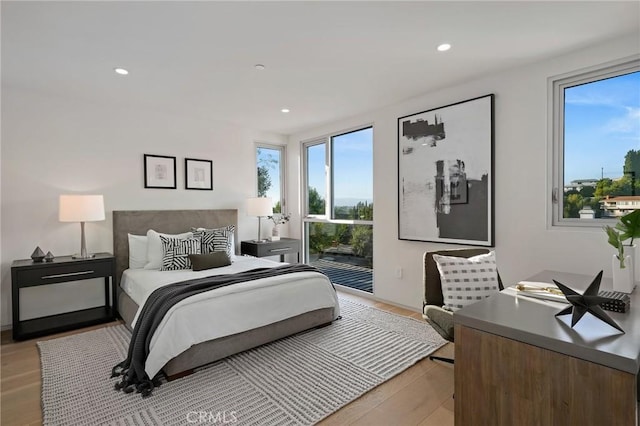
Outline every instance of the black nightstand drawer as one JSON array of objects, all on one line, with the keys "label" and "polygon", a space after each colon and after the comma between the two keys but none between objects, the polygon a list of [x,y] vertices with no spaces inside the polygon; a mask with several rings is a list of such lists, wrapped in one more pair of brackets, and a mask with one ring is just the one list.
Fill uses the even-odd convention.
[{"label": "black nightstand drawer", "polygon": [[257,257],[280,256],[282,262],[284,259],[284,254],[299,254],[300,248],[300,240],[291,238],[283,238],[278,241],[265,241],[261,242],[251,241],[241,241],[241,253],[244,255],[249,255]]},{"label": "black nightstand drawer", "polygon": [[[114,320],[117,315],[117,294],[115,282],[115,258],[109,253],[97,253],[94,257],[78,259],[70,256],[57,257],[51,262],[34,262],[30,259],[17,260],[12,262],[11,270],[12,278],[12,324],[14,340],[21,340]],[[97,278],[104,278],[104,305],[97,307],[24,320],[20,319],[20,309],[21,289],[28,287],[41,286]]]},{"label": "black nightstand drawer", "polygon": [[71,281],[72,280],[80,280],[110,276],[112,272],[112,262],[95,260],[91,262],[86,262],[75,264],[71,263],[66,265],[54,266],[47,265],[47,267],[16,270],[17,278],[21,284],[21,287],[38,286],[45,284],[51,284]]}]

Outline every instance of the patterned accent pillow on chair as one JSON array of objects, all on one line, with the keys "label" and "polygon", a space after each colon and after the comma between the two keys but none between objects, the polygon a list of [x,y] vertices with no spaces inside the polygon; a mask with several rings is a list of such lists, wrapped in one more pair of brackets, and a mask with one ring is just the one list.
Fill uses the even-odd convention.
[{"label": "patterned accent pillow on chair", "polygon": [[231,225],[225,227],[213,229],[196,228],[192,228],[195,237],[201,239],[201,253],[206,254],[221,251],[226,252],[230,259],[233,259],[233,255],[235,254],[235,248],[233,243],[234,237],[235,226]]},{"label": "patterned accent pillow on chair", "polygon": [[162,260],[161,271],[191,269],[191,262],[189,258],[189,254],[201,254],[201,243],[200,239],[195,237],[186,239],[169,238],[162,236],[160,236],[163,248],[163,256]]},{"label": "patterned accent pillow on chair", "polygon": [[489,253],[468,258],[449,256],[445,256],[434,254],[433,257],[440,273],[444,303],[443,309],[455,311],[497,293],[499,289],[499,283],[494,250]]}]

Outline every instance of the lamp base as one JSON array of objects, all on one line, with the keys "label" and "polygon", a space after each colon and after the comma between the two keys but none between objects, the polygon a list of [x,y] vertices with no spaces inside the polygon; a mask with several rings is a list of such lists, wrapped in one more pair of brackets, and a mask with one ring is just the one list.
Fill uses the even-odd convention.
[{"label": "lamp base", "polygon": [[94,253],[89,253],[85,255],[79,254],[81,253],[76,253],[71,256],[73,260],[74,259],[88,259],[96,257]]}]

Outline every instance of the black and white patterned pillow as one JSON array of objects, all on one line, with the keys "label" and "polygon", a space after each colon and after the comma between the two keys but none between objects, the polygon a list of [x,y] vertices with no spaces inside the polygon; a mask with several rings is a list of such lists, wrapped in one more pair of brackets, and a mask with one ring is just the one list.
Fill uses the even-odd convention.
[{"label": "black and white patterned pillow", "polygon": [[468,258],[449,256],[433,255],[440,274],[444,303],[443,309],[455,311],[499,292],[498,277],[495,256],[495,251],[489,253]]},{"label": "black and white patterned pillow", "polygon": [[191,269],[191,262],[188,256],[190,254],[201,254],[201,245],[200,238],[195,237],[186,239],[170,238],[160,235],[160,239],[162,243],[163,253],[161,271]]},{"label": "black and white patterned pillow", "polygon": [[195,237],[200,238],[201,244],[201,253],[206,254],[221,251],[226,252],[229,258],[233,258],[235,248],[233,243],[234,239],[233,237],[235,229],[235,225],[230,225],[225,227],[213,229],[196,228],[192,228]]}]

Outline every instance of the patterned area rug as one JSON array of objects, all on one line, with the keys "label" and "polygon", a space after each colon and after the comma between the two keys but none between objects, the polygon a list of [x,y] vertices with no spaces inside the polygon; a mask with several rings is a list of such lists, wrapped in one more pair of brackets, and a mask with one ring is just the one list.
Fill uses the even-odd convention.
[{"label": "patterned area rug", "polygon": [[130,333],[122,324],[53,340],[38,342],[42,367],[42,405],[45,425],[173,425],[196,424],[281,425],[303,425],[314,424],[383,382],[398,374],[446,343],[427,323],[340,299],[342,318],[327,327],[306,332],[221,360],[189,376],[163,384],[144,400],[139,394],[125,394],[114,390],[115,379],[109,379],[111,367],[126,357]]}]

